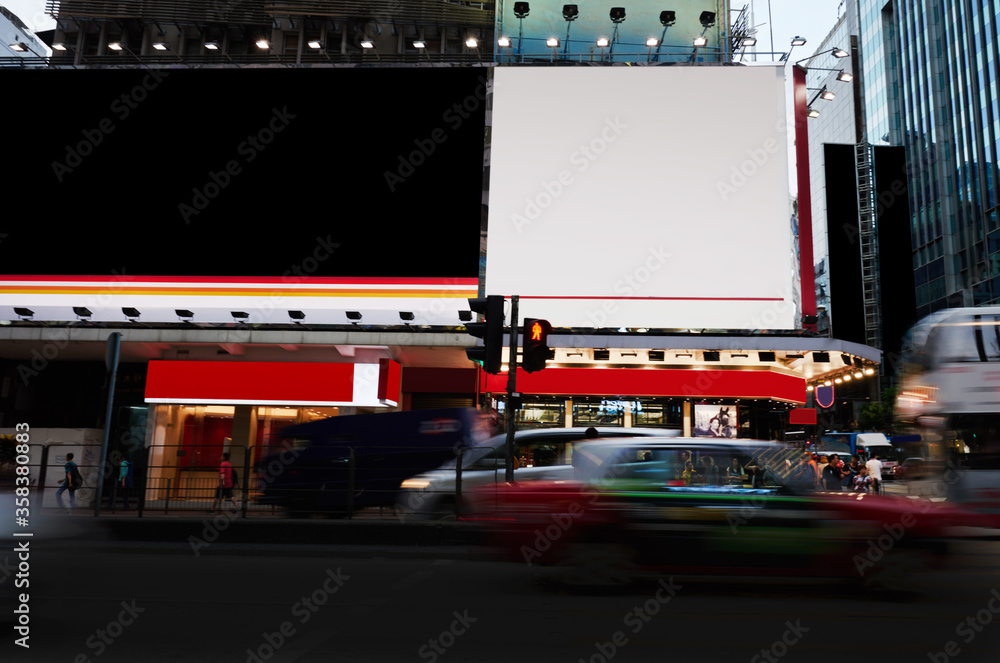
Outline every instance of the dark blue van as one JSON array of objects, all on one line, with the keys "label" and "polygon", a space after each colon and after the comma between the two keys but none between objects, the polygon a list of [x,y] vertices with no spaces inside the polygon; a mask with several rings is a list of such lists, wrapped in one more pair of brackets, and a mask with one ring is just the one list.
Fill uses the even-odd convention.
[{"label": "dark blue van", "polygon": [[394,505],[400,484],[407,478],[438,467],[456,457],[457,449],[474,446],[488,438],[488,432],[481,427],[479,414],[471,407],[340,416],[285,428],[282,432],[284,450],[261,459],[255,466],[258,502],[286,508],[290,515],[309,515],[316,512],[344,517],[363,507]]}]

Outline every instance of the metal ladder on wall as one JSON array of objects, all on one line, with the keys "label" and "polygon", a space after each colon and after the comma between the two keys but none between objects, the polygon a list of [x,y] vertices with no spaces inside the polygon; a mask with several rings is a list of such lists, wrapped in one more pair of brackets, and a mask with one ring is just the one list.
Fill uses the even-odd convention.
[{"label": "metal ladder on wall", "polygon": [[881,311],[880,303],[878,249],[876,230],[876,220],[875,197],[872,168],[872,150],[866,140],[855,145],[856,153],[856,168],[861,255],[863,297],[865,317],[866,345],[880,350],[882,346]]}]

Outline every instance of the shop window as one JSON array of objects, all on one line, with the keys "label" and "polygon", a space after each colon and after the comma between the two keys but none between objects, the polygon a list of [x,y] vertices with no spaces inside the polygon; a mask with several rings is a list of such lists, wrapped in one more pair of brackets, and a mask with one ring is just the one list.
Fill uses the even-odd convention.
[{"label": "shop window", "polygon": [[624,426],[624,408],[619,401],[599,401],[593,402],[573,403],[573,426]]},{"label": "shop window", "polygon": [[678,429],[683,426],[683,412],[682,405],[665,402],[658,402],[639,400],[633,408],[632,415],[632,427],[657,427]]},{"label": "shop window", "polygon": [[529,403],[525,402],[521,409],[516,411],[515,417],[518,429],[531,428],[563,427],[565,423],[565,405],[561,403]]}]

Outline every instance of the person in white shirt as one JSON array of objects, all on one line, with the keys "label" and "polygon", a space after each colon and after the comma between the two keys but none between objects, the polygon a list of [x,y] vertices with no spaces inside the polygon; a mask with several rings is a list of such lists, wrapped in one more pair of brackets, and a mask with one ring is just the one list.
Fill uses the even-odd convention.
[{"label": "person in white shirt", "polygon": [[882,463],[879,459],[877,453],[872,453],[870,458],[865,465],[868,471],[868,475],[873,479],[873,492],[877,494],[882,494],[882,474],[881,476]]}]

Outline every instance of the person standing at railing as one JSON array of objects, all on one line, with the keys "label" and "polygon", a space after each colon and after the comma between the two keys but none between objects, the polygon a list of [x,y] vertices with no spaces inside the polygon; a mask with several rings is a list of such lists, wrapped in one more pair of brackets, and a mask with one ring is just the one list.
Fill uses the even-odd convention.
[{"label": "person standing at railing", "polygon": [[229,453],[223,453],[223,459],[220,465],[219,472],[219,481],[212,507],[209,511],[214,512],[224,499],[228,499],[232,504],[234,510],[239,509],[233,498],[233,490],[235,475],[233,466],[229,461]]}]

